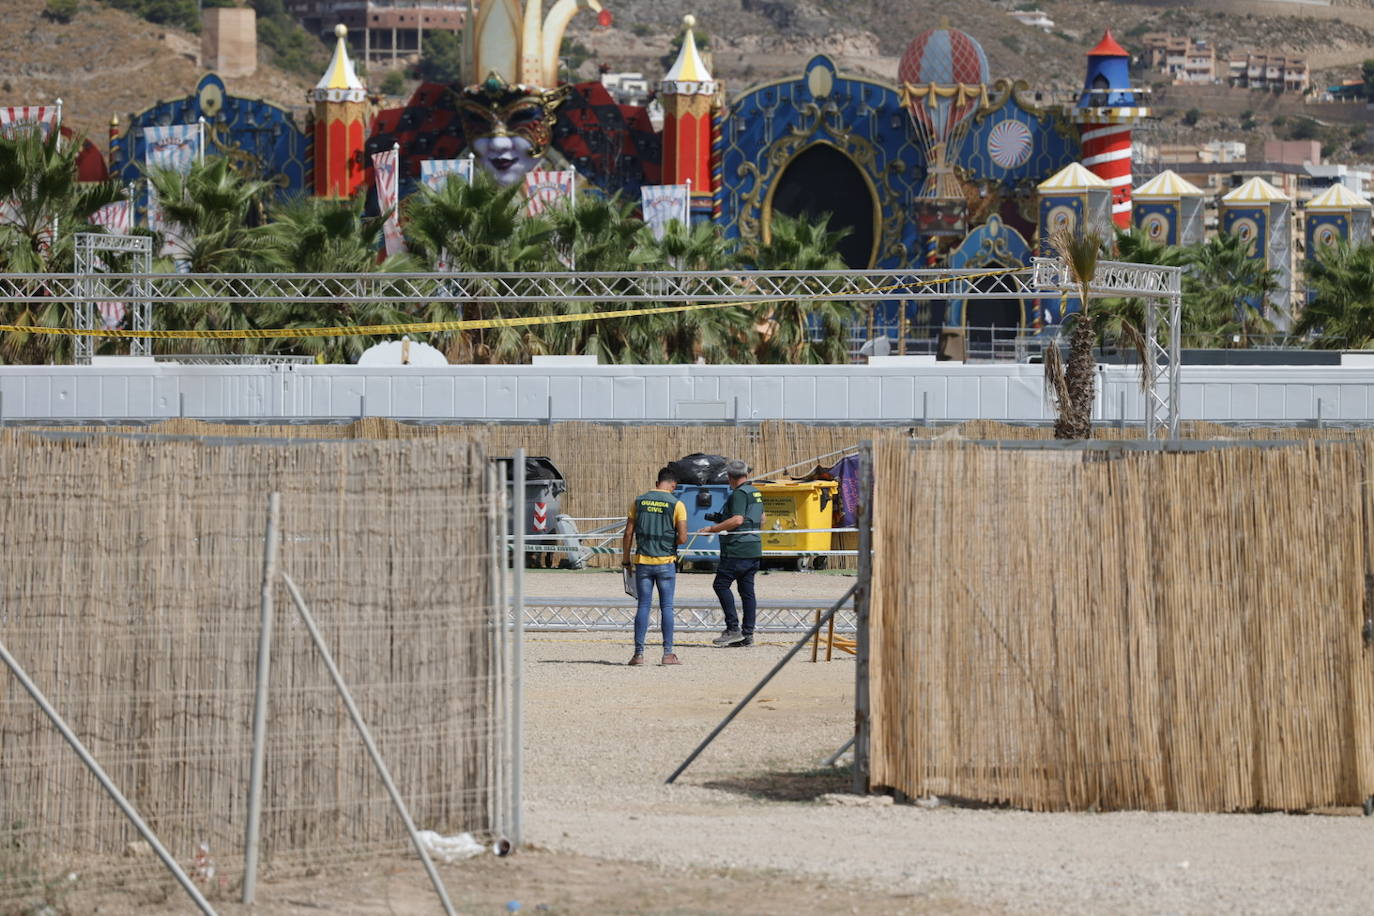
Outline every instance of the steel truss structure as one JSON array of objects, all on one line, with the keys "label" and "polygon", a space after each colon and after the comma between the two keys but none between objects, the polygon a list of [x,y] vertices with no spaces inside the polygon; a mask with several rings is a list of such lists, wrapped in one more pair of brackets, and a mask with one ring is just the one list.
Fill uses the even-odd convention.
[{"label": "steel truss structure", "polygon": [[[901,270],[640,272],[617,273],[563,272],[512,274],[461,273],[269,274],[153,274],[148,271],[151,244],[147,238],[93,235],[79,235],[76,274],[0,274],[0,303],[41,303],[62,300],[74,303],[77,329],[94,328],[96,301],[121,301],[134,308],[134,329],[149,329],[152,305],[166,303],[188,304],[233,302],[237,304],[371,302],[401,305],[428,302],[517,306],[550,302],[579,303],[588,307],[664,305],[709,302],[746,304],[803,299],[861,304],[891,301],[1046,299],[1079,294],[1066,265],[1059,259],[1035,258],[1030,268],[972,271],[928,269]],[[1146,423],[1149,436],[1177,436],[1182,268],[1101,261],[1089,291],[1092,298],[1141,298],[1147,301]],[[103,273],[100,251],[134,252],[144,270],[133,273]],[[88,361],[93,349],[92,338],[78,338],[77,353]],[[149,353],[149,340],[135,340],[134,353]]]},{"label": "steel truss structure", "polygon": [[973,272],[942,270],[634,272],[624,273],[561,272],[514,274],[455,273],[275,274],[81,274],[0,274],[0,302],[47,302],[55,299],[78,300],[83,292],[93,288],[100,299],[157,303],[258,303],[359,301],[398,304],[429,302],[526,304],[556,301],[593,305],[715,302],[744,304],[803,298],[857,303],[892,300],[1034,298],[1040,294],[1032,287],[1030,269]]},{"label": "steel truss structure", "polygon": [[[526,630],[550,631],[623,631],[633,626],[636,610],[633,599],[526,597],[524,608]],[[759,600],[756,627],[757,632],[787,633],[804,631],[813,624],[817,612],[827,610],[832,604],[801,601],[771,601]],[[715,601],[678,599],[674,604],[676,630],[687,632],[716,632],[722,628],[721,609]],[[857,627],[851,602],[836,615],[836,632],[853,632]]]},{"label": "steel truss structure", "polygon": [[[1140,298],[1146,301],[1146,327],[1142,330],[1146,344],[1143,387],[1147,439],[1178,439],[1181,388],[1179,382],[1181,343],[1182,268],[1099,260],[1089,291],[1090,298]],[[1034,258],[1032,284],[1039,289],[1062,295],[1078,296],[1080,292],[1066,264],[1060,259]]]},{"label": "steel truss structure", "polygon": [[[76,274],[56,277],[47,296],[35,299],[9,299],[16,302],[51,301],[52,297],[72,300],[74,328],[80,330],[97,329],[98,303],[103,302],[122,302],[131,310],[131,330],[151,330],[151,312],[154,299],[153,282],[157,275],[151,273],[152,238],[148,236],[117,235],[98,233],[79,233],[74,236]],[[109,267],[103,255],[118,255],[134,269],[135,273],[119,275],[124,279],[107,284],[103,280]],[[74,339],[73,355],[75,364],[90,364],[95,349],[96,337],[78,337]],[[130,342],[130,356],[151,356],[151,339],[134,337]],[[57,291],[65,287],[71,292],[61,296]],[[33,288],[30,283],[24,281],[23,286]]]}]

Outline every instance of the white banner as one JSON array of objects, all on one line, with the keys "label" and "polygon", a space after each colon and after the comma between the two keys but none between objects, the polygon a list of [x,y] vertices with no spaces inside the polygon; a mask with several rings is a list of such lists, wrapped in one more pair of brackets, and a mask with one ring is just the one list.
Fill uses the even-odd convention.
[{"label": "white banner", "polygon": [[0,134],[10,139],[20,130],[26,127],[37,127],[46,139],[60,125],[61,105],[50,105],[48,106],[22,106],[0,107]]},{"label": "white banner", "polygon": [[450,176],[456,176],[467,182],[471,182],[473,174],[473,160],[469,158],[442,160],[425,160],[421,162],[421,182],[432,190],[437,191],[442,189]]},{"label": "white banner", "polygon": [[527,214],[532,216],[541,214],[560,202],[572,203],[575,192],[575,172],[571,170],[534,170],[525,175],[525,187],[528,199],[526,209]]},{"label": "white banner", "polygon": [[[115,235],[127,235],[133,224],[133,205],[131,201],[125,200],[109,204],[96,211],[90,218],[90,222],[103,228],[109,233]],[[110,330],[117,328],[122,324],[128,310],[124,302],[97,302],[97,307],[105,329]],[[102,271],[106,269],[104,262],[100,261],[97,266]]]},{"label": "white banner", "polygon": [[670,222],[676,220],[685,227],[690,227],[690,184],[646,186],[641,187],[642,206],[644,221],[650,228],[656,239],[662,239]]},{"label": "white banner", "polygon": [[[40,106],[16,106],[0,107],[0,135],[11,140],[24,130],[38,129],[46,140],[54,130],[60,129],[61,107],[60,100],[56,105]],[[10,200],[0,200],[0,224],[17,224],[20,220],[18,202]],[[39,233],[39,249],[46,253],[55,239],[56,223],[54,218],[51,229],[46,228]]]},{"label": "white banner", "polygon": [[[197,124],[153,125],[143,127],[145,167],[150,171],[154,169],[167,169],[186,175],[197,160],[203,158],[203,125]],[[164,221],[155,188],[148,183],[148,229],[163,233],[163,243],[159,253],[176,259],[178,272],[189,272],[188,250],[189,241],[181,227]]]},{"label": "white banner", "polygon": [[393,149],[372,155],[379,211],[387,214],[383,228],[385,248],[388,257],[407,251],[399,224],[399,150]]}]

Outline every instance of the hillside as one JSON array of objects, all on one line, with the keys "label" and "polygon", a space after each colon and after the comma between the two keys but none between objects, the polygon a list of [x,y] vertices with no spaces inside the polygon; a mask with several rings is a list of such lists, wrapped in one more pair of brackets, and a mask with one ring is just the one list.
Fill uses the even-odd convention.
[{"label": "hillside", "polygon": [[[1245,48],[1282,51],[1309,56],[1315,69],[1350,74],[1366,57],[1374,57],[1374,11],[1369,0],[1341,0],[1339,7],[1312,0],[1296,3],[1237,0],[1188,0],[1158,5],[1097,0],[1048,0],[1042,3],[1013,0],[931,0],[918,6],[907,0],[690,0],[685,4],[670,4],[657,0],[613,0],[617,23],[612,31],[594,28],[584,19],[575,20],[576,37],[593,51],[593,58],[619,69],[639,69],[656,76],[661,72],[657,59],[665,53],[685,11],[697,16],[699,28],[710,36],[715,75],[737,89],[758,81],[795,74],[807,58],[821,51],[832,54],[845,68],[893,80],[902,51],[913,36],[944,21],[977,37],[988,55],[992,77],[1016,76],[1045,88],[1073,88],[1081,83],[1085,52],[1109,25],[1129,49],[1147,31],[1172,31],[1210,39],[1223,51]],[[1042,8],[1057,24],[1051,34],[1023,25],[1007,15],[1013,9]]]},{"label": "hillside", "polygon": [[[757,82],[797,75],[808,58],[821,51],[834,56],[843,69],[895,81],[899,57],[912,36],[945,20],[977,37],[987,52],[993,77],[1016,76],[1045,89],[1072,89],[1081,83],[1085,52],[1109,24],[1126,47],[1140,50],[1140,39],[1147,31],[1171,31],[1211,40],[1222,52],[1234,49],[1276,50],[1310,57],[1316,84],[1358,74],[1360,61],[1374,56],[1374,0],[1267,2],[1263,0],[1183,0],[1177,3],[1103,0],[935,0],[919,5],[902,0],[606,0],[617,16],[612,29],[597,28],[588,15],[576,18],[569,37],[591,52],[578,73],[593,78],[600,62],[616,70],[639,70],[656,80],[686,11],[698,16],[699,30],[708,35],[715,74],[735,93]],[[199,37],[180,30],[151,24],[91,0],[81,0],[76,18],[65,26],[42,18],[43,0],[0,0],[0,14],[7,40],[0,44],[0,104],[42,104],[63,97],[66,123],[103,142],[112,113],[126,121],[128,113],[190,91],[203,72],[198,64]],[[300,114],[312,79],[263,65],[254,77],[229,81],[232,92],[268,99]],[[1192,134],[1241,138],[1235,112],[1222,119],[1205,113]],[[1041,8],[1057,23],[1051,34],[1020,24],[1006,13],[1034,6]],[[1185,110],[1189,103],[1165,101],[1160,108]]]},{"label": "hillside", "polygon": [[[112,113],[126,123],[128,114],[163,100],[190,93],[204,72],[198,64],[200,37],[180,30],[151,24],[129,14],[86,0],[73,20],[63,25],[42,18],[43,0],[0,0],[0,21],[4,22],[5,41],[0,42],[0,105],[49,104],[59,96],[64,102],[64,123],[104,145]],[[315,81],[262,65],[254,76],[226,81],[232,93],[264,98],[297,112],[298,123],[305,110],[305,92]]]}]

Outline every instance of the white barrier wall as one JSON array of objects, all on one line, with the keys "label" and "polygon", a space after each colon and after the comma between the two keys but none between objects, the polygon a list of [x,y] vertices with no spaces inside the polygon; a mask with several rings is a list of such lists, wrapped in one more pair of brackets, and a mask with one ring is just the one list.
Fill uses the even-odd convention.
[{"label": "white barrier wall", "polygon": [[[943,364],[896,366],[479,366],[366,368],[328,365],[225,367],[154,365],[71,367],[0,367],[0,416],[6,419],[145,419],[177,416],[256,419],[346,418],[363,415],[436,420],[742,420],[788,419],[838,422],[987,419],[1013,421],[1051,420],[1038,364]],[[1374,421],[1374,366],[1273,367],[1185,366],[1182,370],[1182,418],[1222,421]],[[1127,367],[1100,367],[1098,419],[1144,419],[1137,372]]]}]

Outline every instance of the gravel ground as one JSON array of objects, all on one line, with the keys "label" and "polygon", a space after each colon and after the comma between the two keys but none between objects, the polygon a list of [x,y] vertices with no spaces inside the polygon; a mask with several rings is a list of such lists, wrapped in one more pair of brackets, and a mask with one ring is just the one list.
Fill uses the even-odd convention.
[{"label": "gravel ground", "polygon": [[[813,665],[805,652],[784,670],[672,787],[663,780],[787,649],[791,640],[772,636],[747,649],[712,649],[703,633],[679,639],[680,667],[627,668],[631,634],[530,634],[525,647],[525,851],[506,859],[485,857],[441,868],[460,913],[499,913],[512,898],[547,916],[848,913],[869,916],[994,913],[1169,914],[1370,913],[1374,896],[1374,820],[1345,816],[1144,814],[1035,814],[1016,811],[891,805],[890,799],[849,797],[849,770],[818,766],[852,731],[854,664],[849,655]],[[340,865],[314,877],[265,881],[256,907],[238,906],[231,889],[216,896],[222,916],[275,916],[322,911],[359,916],[406,916],[439,912],[416,858],[400,854]],[[76,894],[64,912],[135,916],[170,916],[190,911],[180,892],[165,881],[154,887],[139,881],[126,893]],[[619,587],[616,573],[531,573],[528,593],[612,597]],[[835,597],[853,581],[839,574],[774,574],[759,582],[763,597]],[[710,576],[684,576],[681,593],[709,596]]]},{"label": "gravel ground", "polygon": [[[620,583],[620,569],[589,569],[578,571],[556,571],[526,570],[525,594],[532,597],[624,598]],[[819,601],[832,601],[841,596],[855,581],[855,572],[833,571],[800,572],[766,571],[756,576],[756,593],[760,600],[804,599]],[[680,574],[677,579],[676,594],[685,598],[715,599],[711,586],[714,577],[712,573],[689,571]]]},{"label": "gravel ground", "polygon": [[850,807],[827,804],[820,795],[847,791],[847,770],[821,771],[818,762],[842,743],[851,731],[854,666],[850,658],[814,665],[799,655],[672,787],[662,781],[786,649],[780,638],[746,649],[713,649],[699,635],[679,646],[683,667],[626,668],[630,639],[586,634],[539,634],[526,637],[526,822],[529,841],[553,851],[670,867],[766,870],[867,885],[877,891],[942,901],[939,908],[1071,913],[1369,913],[1374,895],[1374,823],[1359,817],[1283,815],[1063,814],[907,806]]}]

